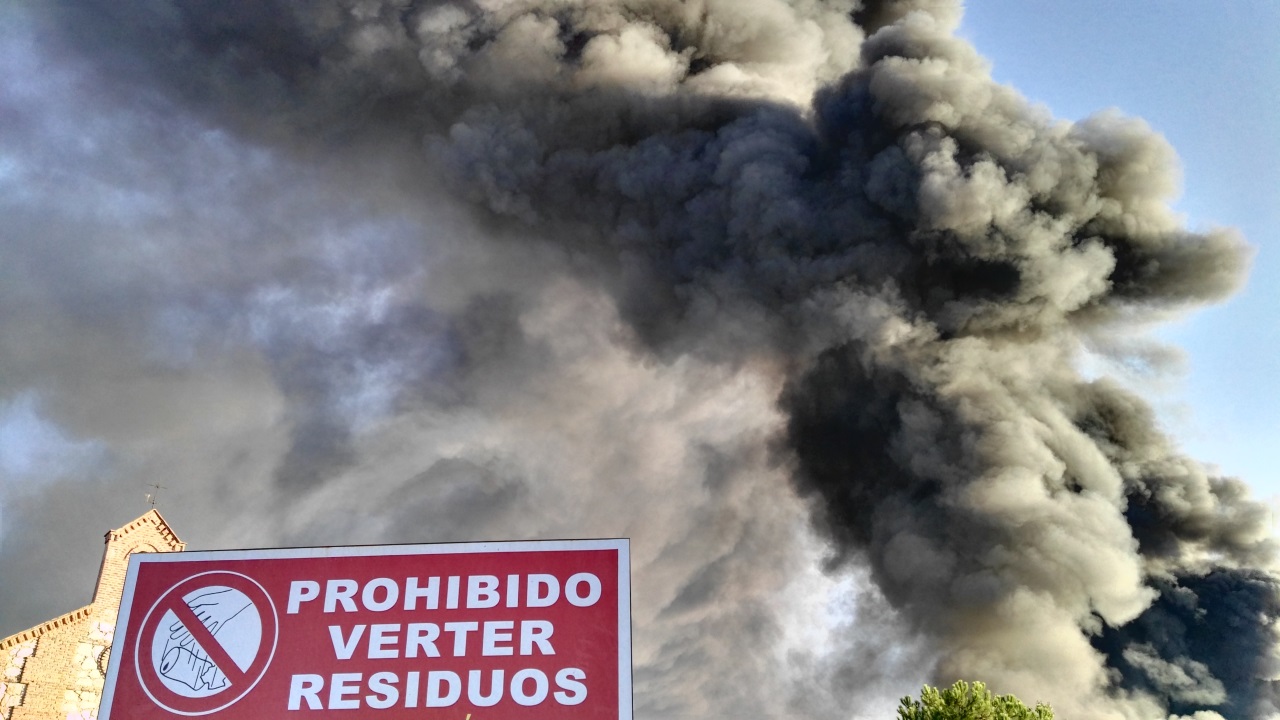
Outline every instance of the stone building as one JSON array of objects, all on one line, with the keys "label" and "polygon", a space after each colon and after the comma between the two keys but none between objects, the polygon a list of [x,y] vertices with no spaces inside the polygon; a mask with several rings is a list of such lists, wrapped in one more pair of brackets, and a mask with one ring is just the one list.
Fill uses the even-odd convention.
[{"label": "stone building", "polygon": [[106,533],[106,545],[93,599],[90,604],[29,629],[0,640],[0,720],[96,720],[130,554],[137,552],[171,552],[183,550],[185,546],[158,512],[153,509],[126,525]]}]

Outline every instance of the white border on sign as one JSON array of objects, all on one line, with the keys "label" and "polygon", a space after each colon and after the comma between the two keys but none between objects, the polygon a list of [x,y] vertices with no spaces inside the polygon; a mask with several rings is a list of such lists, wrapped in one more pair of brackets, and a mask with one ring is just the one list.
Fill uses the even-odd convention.
[{"label": "white border on sign", "polygon": [[618,624],[619,720],[633,720],[630,562],[629,539],[564,540],[388,545],[340,546],[201,551],[162,553],[137,553],[131,554],[112,644],[108,671],[99,708],[98,720],[109,720],[121,660],[122,647],[133,616],[133,600],[139,567],[145,563],[185,562],[190,563],[272,559],[318,559],[336,557],[429,555],[597,550],[615,550],[618,554]]}]

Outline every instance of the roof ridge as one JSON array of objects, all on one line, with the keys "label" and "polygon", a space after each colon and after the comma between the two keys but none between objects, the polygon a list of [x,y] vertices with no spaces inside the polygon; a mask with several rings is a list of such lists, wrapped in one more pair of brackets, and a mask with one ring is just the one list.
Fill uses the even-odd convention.
[{"label": "roof ridge", "polygon": [[89,604],[28,629],[7,637],[0,639],[0,650],[4,650],[41,635],[49,631],[66,625],[77,620],[89,617],[93,610],[93,605]]},{"label": "roof ridge", "polygon": [[107,541],[118,539],[132,531],[146,524],[154,524],[162,535],[178,552],[185,549],[186,543],[181,540],[157,509],[153,507],[145,513],[122,527],[106,532]]}]

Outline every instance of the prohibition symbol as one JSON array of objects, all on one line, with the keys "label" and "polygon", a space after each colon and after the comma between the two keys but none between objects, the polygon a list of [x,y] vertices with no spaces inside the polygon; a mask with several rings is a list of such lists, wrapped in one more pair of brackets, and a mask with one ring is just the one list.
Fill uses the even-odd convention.
[{"label": "prohibition symbol", "polygon": [[278,620],[274,605],[263,587],[246,575],[225,571],[213,571],[191,576],[167,590],[148,612],[143,621],[135,650],[135,665],[143,690],[158,706],[177,714],[189,716],[204,715],[222,710],[243,698],[263,677],[276,649]]}]

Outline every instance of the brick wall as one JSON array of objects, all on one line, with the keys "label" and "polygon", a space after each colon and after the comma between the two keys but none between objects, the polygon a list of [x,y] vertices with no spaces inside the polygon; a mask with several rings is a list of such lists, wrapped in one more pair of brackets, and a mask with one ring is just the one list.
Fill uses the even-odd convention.
[{"label": "brick wall", "polygon": [[94,720],[96,716],[114,637],[114,627],[123,590],[129,555],[135,552],[162,552],[181,551],[185,546],[154,509],[123,527],[109,532],[92,604],[0,641],[0,720]]}]

